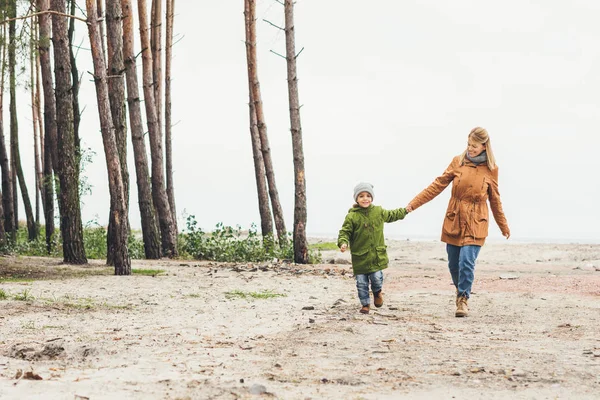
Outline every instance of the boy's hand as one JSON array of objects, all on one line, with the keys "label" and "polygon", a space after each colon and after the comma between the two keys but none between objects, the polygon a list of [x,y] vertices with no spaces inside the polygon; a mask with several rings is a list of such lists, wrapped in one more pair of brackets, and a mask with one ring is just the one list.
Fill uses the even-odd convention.
[{"label": "boy's hand", "polygon": [[341,252],[345,252],[347,249],[348,245],[345,243],[341,245],[340,248]]},{"label": "boy's hand", "polygon": [[413,210],[412,206],[410,204],[405,207],[405,208],[408,213],[412,212]]}]

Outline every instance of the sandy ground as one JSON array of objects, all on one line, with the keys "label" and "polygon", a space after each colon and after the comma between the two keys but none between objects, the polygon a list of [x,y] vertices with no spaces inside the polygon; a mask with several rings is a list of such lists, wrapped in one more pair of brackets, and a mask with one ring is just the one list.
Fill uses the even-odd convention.
[{"label": "sandy ground", "polygon": [[[454,318],[454,292],[446,266],[444,245],[440,242],[388,241],[392,263],[385,273],[385,305],[367,315],[358,314],[359,304],[346,253],[323,252],[326,264],[310,266],[287,264],[224,264],[172,261],[134,262],[134,268],[159,268],[166,271],[158,276],[85,275],[105,267],[98,262],[84,268],[65,266],[52,259],[1,259],[0,272],[17,262],[43,269],[82,272],[79,278],[0,283],[8,299],[0,300],[0,399],[241,399],[264,398],[297,399],[600,399],[600,245],[489,243],[481,250],[468,318]],[[239,295],[264,292],[283,296],[246,299]]]}]

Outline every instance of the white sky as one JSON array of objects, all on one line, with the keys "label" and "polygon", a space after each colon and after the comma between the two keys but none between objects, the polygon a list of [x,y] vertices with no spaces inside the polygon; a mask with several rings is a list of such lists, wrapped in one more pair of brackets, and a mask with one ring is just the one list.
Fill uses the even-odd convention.
[{"label": "white sky", "polygon": [[[381,0],[369,6],[358,0],[297,0],[295,10],[297,51],[304,49],[298,60],[298,71],[308,199],[307,234],[335,236],[351,203],[354,184],[365,179],[375,185],[375,203],[388,208],[402,207],[433,180],[465,146],[468,132],[476,125],[488,128],[500,169],[500,189],[513,240],[600,241],[600,213],[597,209],[600,197],[600,158],[597,154],[600,143],[600,3],[594,0],[546,1],[509,0],[502,2],[423,0]],[[247,229],[252,222],[260,226],[249,131],[247,70],[245,60],[243,1],[177,1],[176,33],[183,36],[174,49],[173,81],[174,161],[177,208],[180,229],[184,227],[185,216],[192,213],[204,230],[212,230],[218,222]],[[257,11],[259,75],[278,188],[289,231],[293,229],[294,185],[285,60],[269,51],[285,54],[285,34],[262,20],[283,26],[283,7],[274,0],[259,0]],[[104,156],[97,118],[94,85],[86,72],[82,88],[82,105],[87,107],[82,120],[82,140],[98,154],[84,173],[94,186],[92,196],[83,197],[83,221],[107,222],[109,202]],[[386,226],[387,236],[397,238],[438,238],[450,188],[401,222]],[[131,224],[140,227],[135,185],[131,192]],[[23,109],[20,126],[21,137],[29,134],[30,111]],[[92,71],[90,56],[83,50],[78,57],[80,70]],[[21,139],[23,165],[28,165],[28,142],[26,138]],[[502,238],[498,228],[492,221],[489,238]],[[83,23],[77,24],[80,36],[88,33]],[[130,145],[130,175],[135,176]]]}]

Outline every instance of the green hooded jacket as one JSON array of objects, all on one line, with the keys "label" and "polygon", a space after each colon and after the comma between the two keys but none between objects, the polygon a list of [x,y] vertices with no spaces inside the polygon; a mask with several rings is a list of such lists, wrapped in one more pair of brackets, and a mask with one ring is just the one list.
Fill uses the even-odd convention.
[{"label": "green hooded jacket", "polygon": [[384,209],[380,206],[371,205],[365,209],[357,205],[350,209],[339,232],[337,244],[339,248],[345,242],[350,248],[354,275],[371,273],[387,268],[389,262],[384,237],[384,223],[389,223],[403,219],[407,214],[406,208],[400,208],[393,210],[388,210]]}]

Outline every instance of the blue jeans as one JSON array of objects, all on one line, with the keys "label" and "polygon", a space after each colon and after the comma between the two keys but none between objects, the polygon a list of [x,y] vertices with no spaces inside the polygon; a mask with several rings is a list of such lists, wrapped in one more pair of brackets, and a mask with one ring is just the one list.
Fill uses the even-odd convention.
[{"label": "blue jeans", "polygon": [[472,285],[474,280],[474,275],[475,265],[481,246],[476,245],[458,246],[447,244],[448,264],[454,286],[458,289],[458,296],[470,297]]},{"label": "blue jeans", "polygon": [[371,285],[371,289],[373,293],[377,293],[382,290],[383,282],[383,273],[382,270],[367,274],[360,274],[356,275],[356,284],[361,305],[365,306],[370,304],[369,287],[369,281]]}]

